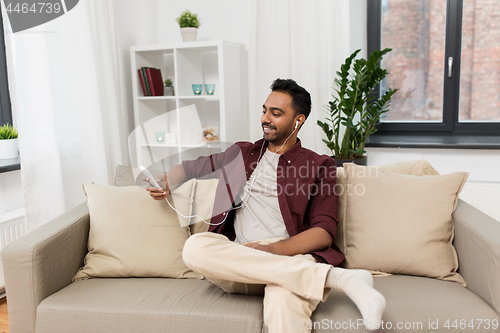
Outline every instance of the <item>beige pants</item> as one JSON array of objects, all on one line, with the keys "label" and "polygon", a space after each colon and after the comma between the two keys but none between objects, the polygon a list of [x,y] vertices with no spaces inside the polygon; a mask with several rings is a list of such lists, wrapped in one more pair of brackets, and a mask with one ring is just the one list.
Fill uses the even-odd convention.
[{"label": "beige pants", "polygon": [[[194,271],[204,276],[213,283],[227,292],[258,295],[264,294],[264,322],[270,333],[303,332],[311,332],[307,329],[301,330],[297,328],[297,323],[303,323],[302,328],[311,321],[310,317],[320,301],[326,300],[330,291],[325,285],[326,278],[331,266],[319,263],[310,255],[281,256],[250,248],[233,242],[223,235],[207,232],[193,235],[184,243],[183,258],[186,265]],[[268,244],[280,239],[258,241],[262,244]]]}]

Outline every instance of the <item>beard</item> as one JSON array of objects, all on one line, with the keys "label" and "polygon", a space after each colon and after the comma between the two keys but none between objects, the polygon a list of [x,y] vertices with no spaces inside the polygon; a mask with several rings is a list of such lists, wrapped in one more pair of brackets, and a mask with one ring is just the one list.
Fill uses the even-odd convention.
[{"label": "beard", "polygon": [[283,143],[290,135],[293,131],[294,130],[293,119],[289,126],[287,126],[279,130],[275,127],[273,127],[267,124],[262,124],[262,127],[266,126],[272,129],[272,131],[268,133],[264,132],[263,135],[263,139],[267,142],[275,144],[283,144]]}]

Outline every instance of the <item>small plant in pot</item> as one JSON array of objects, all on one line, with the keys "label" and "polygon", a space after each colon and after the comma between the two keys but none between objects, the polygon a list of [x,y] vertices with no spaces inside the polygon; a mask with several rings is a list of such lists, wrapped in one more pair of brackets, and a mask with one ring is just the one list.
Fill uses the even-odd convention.
[{"label": "small plant in pot", "polygon": [[197,32],[200,25],[201,24],[197,14],[192,13],[188,10],[184,10],[176,20],[180,27],[181,31],[182,38],[184,42],[196,41]]},{"label": "small plant in pot", "polygon": [[[325,122],[317,121],[327,138],[322,140],[331,151],[339,167],[345,162],[352,162],[362,165],[367,165],[365,145],[369,136],[377,131],[376,125],[389,109],[391,98],[399,90],[388,88],[382,96],[374,96],[374,90],[377,86],[388,74],[387,70],[380,67],[380,63],[384,55],[392,50],[387,48],[381,51],[376,49],[367,59],[354,59],[361,50],[355,51],[345,62],[341,67],[341,71],[337,73],[338,77],[335,81],[337,87],[336,94],[326,107],[328,115]],[[340,134],[341,125],[345,126],[345,131],[342,137]]]},{"label": "small plant in pot", "polygon": [[18,157],[18,133],[16,129],[14,129],[12,125],[6,124],[0,127],[0,159],[12,159]]},{"label": "small plant in pot", "polygon": [[171,79],[168,79],[164,80],[164,95],[167,96],[174,96],[174,91],[173,82]]}]

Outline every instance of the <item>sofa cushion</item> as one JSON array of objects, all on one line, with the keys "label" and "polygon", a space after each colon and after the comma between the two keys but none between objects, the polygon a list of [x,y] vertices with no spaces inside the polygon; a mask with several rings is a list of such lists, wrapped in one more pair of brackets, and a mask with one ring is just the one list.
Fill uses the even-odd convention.
[{"label": "sofa cushion", "polygon": [[440,176],[415,176],[381,172],[371,172],[371,169],[349,163],[344,165],[346,173],[348,194],[346,202],[346,229],[345,268],[361,268],[376,271],[433,277],[466,284],[457,272],[458,262],[456,251],[452,244],[453,236],[452,214],[455,209],[459,194],[469,174],[461,172]]},{"label": "sofa cushion", "polygon": [[[194,217],[187,219],[182,218],[181,214],[178,214],[179,220],[189,224],[191,234],[194,234],[208,231],[209,225],[212,215],[213,208],[218,179],[190,179],[191,185],[193,186],[194,194],[191,198],[192,206],[190,207],[180,207],[179,210],[182,214],[191,216],[198,215],[198,217]],[[115,186],[129,186],[136,185],[135,176],[140,175],[140,169],[128,166],[118,165],[116,169]],[[199,217],[201,217],[204,221],[203,222]],[[175,204],[176,208],[179,204]]]},{"label": "sofa cushion", "polygon": [[[435,333],[454,332],[497,332],[493,327],[494,321],[498,326],[499,315],[480,298],[469,290],[456,283],[428,278],[403,275],[394,275],[392,276],[374,278],[374,287],[385,296],[387,303],[383,317],[384,327],[376,332],[431,332]],[[312,332],[335,332],[352,333],[367,332],[360,321],[360,326],[351,325],[361,319],[360,313],[354,303],[344,294],[336,291],[332,291],[327,301],[319,304],[312,317],[313,322],[318,323],[317,329]],[[456,319],[460,328],[460,321],[469,325],[473,319],[474,329],[470,327],[456,329],[452,327]],[[490,320],[490,328],[486,329],[485,319]],[[335,329],[335,324],[339,326],[344,325],[341,329]],[[398,329],[398,323],[402,323],[403,327]],[[450,329],[444,326],[448,322]],[[483,320],[479,329],[480,320]],[[437,322],[438,327],[433,326]],[[432,327],[428,328],[431,322]]]},{"label": "sofa cushion", "polygon": [[261,332],[262,324],[262,297],[226,293],[206,280],[132,278],[128,279],[94,279],[77,281],[42,301],[38,307],[36,331],[40,333],[75,333],[82,332],[103,333],[146,332],[150,333],[161,332],[203,333],[238,332]]},{"label": "sofa cushion", "polygon": [[[410,160],[407,161],[392,163],[380,166],[369,166],[370,169],[385,172],[418,176],[433,175],[440,175],[427,160]],[[344,229],[346,216],[345,215],[345,208],[346,210],[345,202],[347,197],[345,169],[342,167],[337,168],[337,183],[336,190],[339,195],[339,210],[338,217],[339,223],[337,227],[337,231],[335,241],[335,243],[343,253],[345,249],[345,234]]]},{"label": "sofa cushion", "polygon": [[181,227],[175,211],[164,201],[154,201],[145,189],[136,186],[120,187],[106,186],[89,183],[84,185],[90,217],[90,229],[88,243],[89,253],[85,256],[84,265],[75,275],[74,280],[95,277],[165,277],[188,278],[202,278],[199,274],[191,271],[184,263],[182,259],[182,251],[184,243],[189,236],[189,226]]},{"label": "sofa cushion", "polygon": [[[97,279],[77,281],[42,301],[37,308],[37,333],[90,332],[96,333],[131,332],[181,332],[185,333],[214,332],[261,332],[262,322],[262,297],[226,293],[206,280],[193,280],[137,278],[128,279]],[[399,332],[496,332],[491,328],[486,330],[484,322],[478,330],[479,319],[489,319],[490,323],[500,318],[488,305],[475,294],[455,283],[426,278],[400,275],[385,277],[374,278],[375,287],[386,297],[387,307],[383,317],[386,326],[380,331]],[[342,292],[332,291],[326,302],[320,304],[313,314],[312,319],[318,328],[312,332],[367,332],[364,328],[347,324],[360,320],[361,316],[355,304]],[[474,319],[475,329],[448,329],[444,326],[449,319],[450,328],[455,320],[463,320],[468,324]],[[422,323],[422,328],[396,330],[397,322],[406,323]],[[438,320],[438,329],[428,329],[429,322],[434,323]],[[345,326],[340,329],[335,329],[335,324]],[[291,326],[300,324],[291,322]]]}]

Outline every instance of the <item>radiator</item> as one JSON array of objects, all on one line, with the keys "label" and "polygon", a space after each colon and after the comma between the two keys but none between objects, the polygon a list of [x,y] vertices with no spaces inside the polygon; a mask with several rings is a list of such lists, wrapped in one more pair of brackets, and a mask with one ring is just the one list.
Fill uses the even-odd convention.
[{"label": "radiator", "polygon": [[[7,245],[16,240],[22,236],[26,233],[26,215],[24,209],[20,209],[15,211],[5,214],[0,215],[0,251],[4,249]],[[0,258],[0,297],[4,297],[4,288],[5,286],[3,269]]]},{"label": "radiator", "polygon": [[460,194],[460,198],[500,222],[500,182],[496,181],[476,181],[472,180],[466,182],[465,186]]}]

